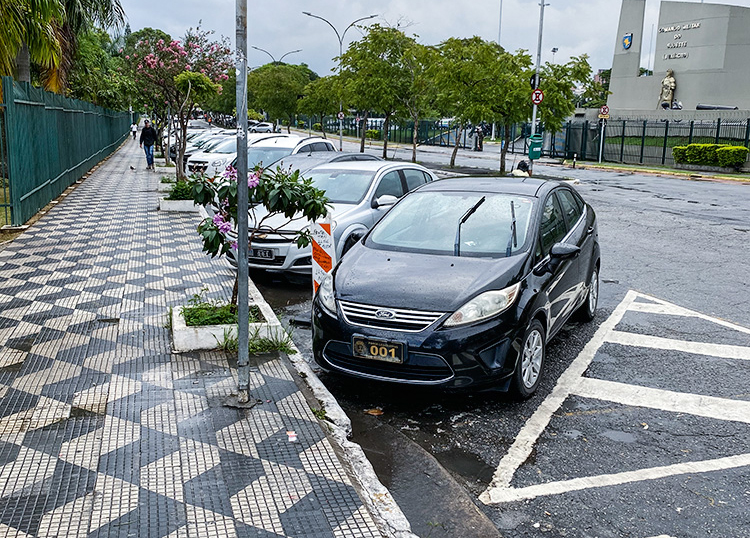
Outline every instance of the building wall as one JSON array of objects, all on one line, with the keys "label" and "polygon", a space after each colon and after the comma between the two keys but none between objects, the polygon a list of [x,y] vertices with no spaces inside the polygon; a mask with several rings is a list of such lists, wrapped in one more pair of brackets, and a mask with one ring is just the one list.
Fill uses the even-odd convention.
[{"label": "building wall", "polygon": [[[623,0],[616,50],[613,60],[612,78],[608,103],[613,113],[657,109],[661,83],[668,69],[673,69],[676,82],[675,99],[683,104],[683,110],[695,110],[698,104],[736,106],[744,110],[750,109],[750,9],[741,7],[703,3],[661,2],[655,50],[654,76],[638,78],[645,0]],[[630,32],[634,34],[633,46],[625,52],[622,45],[622,36]]]}]

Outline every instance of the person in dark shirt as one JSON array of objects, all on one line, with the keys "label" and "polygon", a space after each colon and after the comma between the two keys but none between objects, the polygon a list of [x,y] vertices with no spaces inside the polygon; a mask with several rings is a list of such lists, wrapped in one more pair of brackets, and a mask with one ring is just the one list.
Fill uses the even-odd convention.
[{"label": "person in dark shirt", "polygon": [[144,127],[141,132],[140,139],[140,147],[144,148],[147,162],[147,170],[154,170],[153,160],[154,152],[154,144],[157,138],[157,134],[154,128],[150,124],[148,120],[144,120]]}]

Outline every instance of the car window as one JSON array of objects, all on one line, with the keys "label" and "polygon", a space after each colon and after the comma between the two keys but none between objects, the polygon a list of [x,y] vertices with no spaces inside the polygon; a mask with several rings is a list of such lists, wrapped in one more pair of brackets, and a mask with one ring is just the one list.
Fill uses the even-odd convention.
[{"label": "car window", "polygon": [[572,192],[564,188],[556,190],[561,207],[567,223],[567,229],[569,230],[573,228],[580,217],[582,212]]},{"label": "car window", "polygon": [[312,145],[312,151],[329,151],[330,149],[329,145],[327,143],[323,142],[317,142],[313,144]]},{"label": "car window", "polygon": [[309,153],[313,151],[313,144],[307,144],[303,146],[296,152],[300,154],[306,153]]},{"label": "car window", "polygon": [[403,188],[399,174],[395,171],[392,171],[383,176],[379,183],[374,196],[375,199],[385,195],[390,195],[399,198],[404,194]]},{"label": "car window", "polygon": [[312,182],[316,188],[324,190],[327,197],[331,203],[350,204],[357,204],[363,199],[369,190],[373,177],[373,172],[369,171],[351,170],[329,170],[317,168],[312,170],[306,175]]},{"label": "car window", "polygon": [[546,256],[554,244],[561,241],[566,236],[567,231],[563,215],[556,198],[554,195],[550,195],[547,199],[543,207],[543,211],[540,229],[540,239],[536,253],[538,258]]},{"label": "car window", "polygon": [[411,191],[428,181],[424,174],[421,170],[411,169],[404,169],[403,172],[406,182],[408,191]]}]

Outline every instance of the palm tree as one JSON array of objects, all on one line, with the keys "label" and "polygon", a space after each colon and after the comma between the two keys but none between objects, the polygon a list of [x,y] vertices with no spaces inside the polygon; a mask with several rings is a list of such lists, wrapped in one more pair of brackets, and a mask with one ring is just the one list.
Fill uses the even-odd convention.
[{"label": "palm tree", "polygon": [[59,0],[0,0],[0,36],[0,76],[12,76],[15,72],[18,80],[30,82],[30,61],[47,69],[55,68],[59,63],[61,50],[59,41],[55,32],[55,24],[64,18],[64,9]]}]

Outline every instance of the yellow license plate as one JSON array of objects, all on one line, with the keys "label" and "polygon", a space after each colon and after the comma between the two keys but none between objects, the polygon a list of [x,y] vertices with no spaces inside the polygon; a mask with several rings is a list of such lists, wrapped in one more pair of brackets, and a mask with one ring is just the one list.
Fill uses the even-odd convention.
[{"label": "yellow license plate", "polygon": [[404,348],[404,344],[400,342],[394,342],[378,339],[353,336],[352,341],[353,354],[355,357],[394,363],[403,363]]}]

